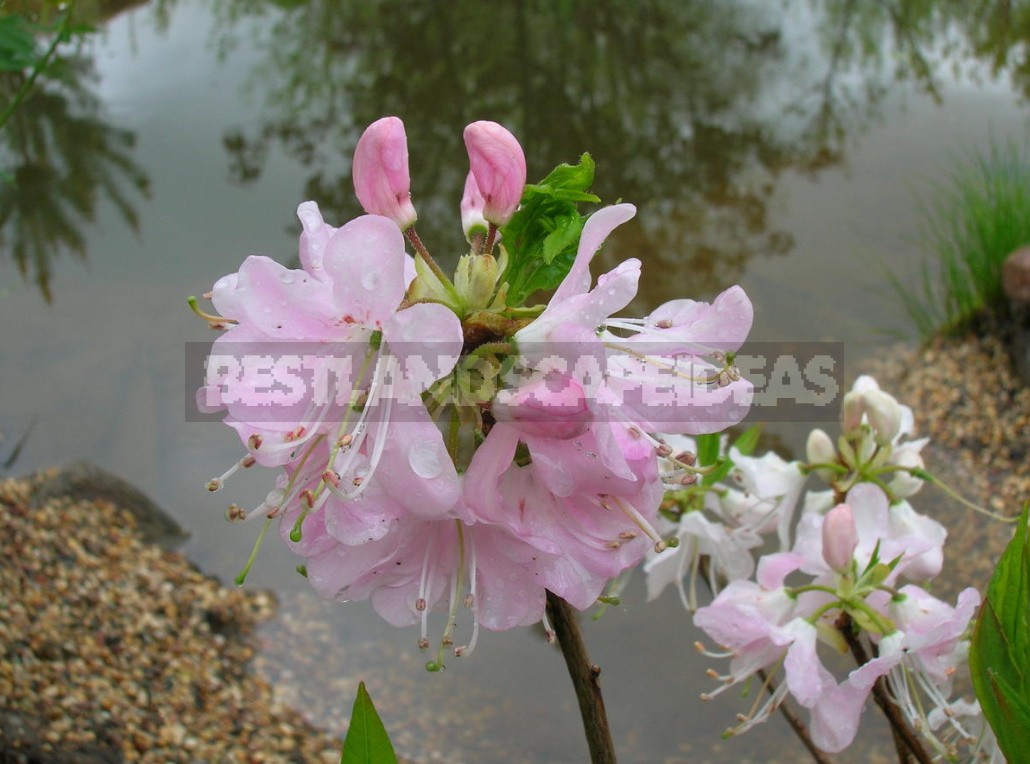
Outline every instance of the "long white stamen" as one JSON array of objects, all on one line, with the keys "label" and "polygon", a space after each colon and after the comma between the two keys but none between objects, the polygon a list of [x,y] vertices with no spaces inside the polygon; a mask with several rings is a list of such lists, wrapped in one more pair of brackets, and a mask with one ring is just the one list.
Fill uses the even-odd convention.
[{"label": "long white stamen", "polygon": [[660,552],[667,548],[667,545],[655,528],[639,512],[635,507],[616,496],[611,497],[627,517],[635,523],[651,540],[655,542],[655,551]]},{"label": "long white stamen", "polygon": [[550,644],[554,644],[556,637],[556,633],[549,621],[545,609],[541,621],[542,626],[544,630],[546,641]]},{"label": "long white stamen", "polygon": [[427,545],[422,566],[420,581],[418,598],[416,606],[421,612],[421,637],[420,644],[424,641],[428,646],[428,604],[427,575],[429,558],[432,545],[431,543]]},{"label": "long white stamen", "polygon": [[[342,463],[333,465],[333,469],[342,476],[347,474],[358,455],[368,432],[368,416],[382,397],[384,385],[388,387],[383,422],[384,428],[387,423],[392,396],[392,383],[386,383],[385,378],[391,369],[393,358],[384,347],[377,360],[366,403],[351,434],[351,439]],[[347,492],[330,486],[330,490],[344,498],[353,498],[363,491],[359,483],[357,491]],[[379,437],[373,458],[376,464],[385,444],[385,437]]]},{"label": "long white stamen", "polygon": [[472,633],[468,643],[461,651],[461,655],[470,655],[474,650],[477,642],[479,630],[478,607],[478,602],[476,598],[476,549],[473,533],[468,533],[469,559],[469,577],[470,581],[469,590],[469,597],[471,601],[468,605],[473,617],[473,622]]}]

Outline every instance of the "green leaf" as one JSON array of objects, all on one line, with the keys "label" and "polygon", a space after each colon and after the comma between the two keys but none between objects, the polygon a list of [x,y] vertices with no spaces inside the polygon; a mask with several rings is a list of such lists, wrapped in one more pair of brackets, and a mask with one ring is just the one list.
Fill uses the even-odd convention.
[{"label": "green leaf", "polygon": [[340,764],[397,764],[396,756],[384,726],[363,683],[361,681],[353,708]]},{"label": "green leaf", "polygon": [[753,453],[758,444],[761,433],[761,424],[755,424],[746,430],[735,440],[734,445],[742,455],[749,456]]},{"label": "green leaf", "polygon": [[1002,554],[991,580],[974,629],[970,650],[969,663],[976,696],[1007,760],[1012,761],[1030,761],[1030,646],[1030,532],[1028,528],[1029,502],[1024,508],[1014,536]]},{"label": "green leaf", "polygon": [[501,230],[503,243],[508,253],[508,265],[502,279],[508,283],[507,304],[511,306],[521,305],[532,292],[556,288],[572,266],[585,219],[578,210],[578,203],[601,201],[598,197],[588,192],[593,182],[595,166],[590,154],[583,154],[577,165],[560,164],[539,183],[526,186],[519,210]]},{"label": "green leaf", "polygon": [[36,45],[31,26],[23,17],[17,14],[8,14],[0,18],[0,71],[20,71],[33,67],[37,61]]},{"label": "green leaf", "polygon": [[714,433],[695,436],[695,440],[697,448],[697,458],[699,466],[704,467],[714,464],[719,455],[720,437],[718,433]]}]

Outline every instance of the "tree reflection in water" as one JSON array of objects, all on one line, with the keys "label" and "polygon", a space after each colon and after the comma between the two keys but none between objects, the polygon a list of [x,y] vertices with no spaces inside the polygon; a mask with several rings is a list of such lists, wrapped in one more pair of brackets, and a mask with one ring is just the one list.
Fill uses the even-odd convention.
[{"label": "tree reflection in water", "polygon": [[[256,33],[268,56],[254,77],[267,107],[264,121],[225,133],[233,179],[244,184],[258,179],[273,144],[311,169],[304,195],[319,200],[329,217],[339,221],[359,213],[349,178],[349,158],[361,127],[386,113],[400,115],[408,126],[415,196],[424,240],[462,246],[459,230],[437,230],[435,220],[450,220],[463,186],[461,129],[469,120],[488,118],[507,123],[528,149],[531,179],[589,149],[598,162],[597,194],[612,202],[615,191],[648,207],[624,233],[634,248],[690,273],[690,289],[698,296],[710,295],[739,279],[749,256],[789,252],[791,237],[770,225],[768,210],[779,176],[785,171],[813,173],[842,162],[847,147],[878,114],[878,105],[898,80],[913,80],[919,89],[939,98],[942,56],[959,66],[986,59],[998,70],[1006,68],[1007,50],[1028,39],[1030,20],[1015,31],[998,19],[1030,16],[1027,2],[928,0],[865,3],[854,0],[791,0],[781,3],[714,0],[651,0],[634,4],[632,14],[622,4],[566,0],[409,3],[397,0],[342,5],[328,0],[285,3],[256,0],[224,0],[219,5],[223,50],[231,51],[245,20],[268,16]],[[663,283],[646,285],[655,302],[671,296],[663,293]]]},{"label": "tree reflection in water", "polygon": [[[60,50],[37,82],[36,87],[18,107],[0,133],[0,169],[5,179],[0,185],[0,251],[9,252],[25,280],[33,280],[48,303],[52,298],[50,286],[52,261],[64,253],[85,261],[87,253],[84,229],[95,221],[98,205],[105,199],[112,203],[126,224],[138,231],[138,218],[134,205],[136,195],[149,196],[149,179],[133,161],[134,133],[107,124],[101,117],[101,104],[91,89],[95,75],[93,60],[75,45],[71,52]],[[26,79],[28,72],[0,73],[0,96],[5,102],[12,98]]]}]

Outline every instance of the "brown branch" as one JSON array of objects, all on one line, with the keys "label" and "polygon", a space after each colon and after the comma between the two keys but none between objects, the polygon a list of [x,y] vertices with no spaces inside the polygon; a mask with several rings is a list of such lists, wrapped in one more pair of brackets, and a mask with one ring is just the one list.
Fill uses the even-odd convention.
[{"label": "brown branch", "polygon": [[[789,725],[816,762],[820,764],[833,764],[833,760],[824,752],[815,745],[804,723],[784,701],[777,705],[779,711],[784,717]],[[774,694],[776,690],[776,685],[768,676],[764,669],[758,669],[757,674],[770,694]]]},{"label": "brown branch", "polygon": [[599,682],[600,668],[591,662],[584,643],[574,609],[563,599],[547,590],[547,614],[560,646],[577,696],[592,764],[616,764],[616,758]]}]

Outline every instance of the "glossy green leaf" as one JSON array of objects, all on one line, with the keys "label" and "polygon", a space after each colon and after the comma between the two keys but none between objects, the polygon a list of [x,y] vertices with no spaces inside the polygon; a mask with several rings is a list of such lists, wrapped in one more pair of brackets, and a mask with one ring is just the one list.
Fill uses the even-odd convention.
[{"label": "glossy green leaf", "polygon": [[363,683],[361,681],[353,708],[340,764],[397,764],[396,756],[384,726]]},{"label": "glossy green leaf", "polygon": [[1001,749],[1008,761],[1030,761],[1030,531],[1027,527],[1029,505],[1024,509],[1013,538],[1002,554],[988,587],[987,595],[976,622],[971,644],[969,662],[975,691],[985,716],[995,733]]},{"label": "glossy green leaf", "polygon": [[507,300],[508,305],[520,305],[533,291],[555,289],[572,266],[585,219],[578,210],[578,203],[601,201],[588,191],[593,182],[595,165],[589,154],[584,154],[577,165],[560,164],[538,184],[527,185],[518,211],[501,230],[503,244],[508,252],[509,262],[503,278],[509,285]]}]

